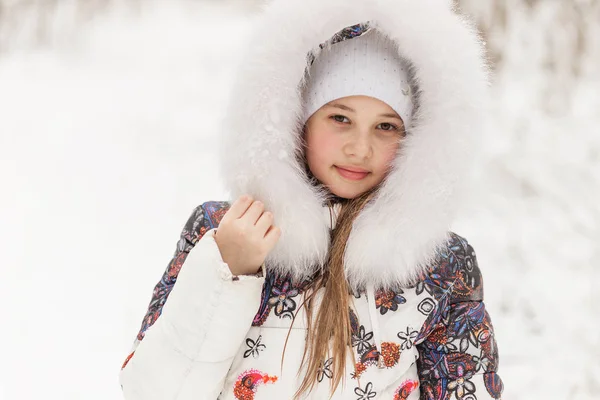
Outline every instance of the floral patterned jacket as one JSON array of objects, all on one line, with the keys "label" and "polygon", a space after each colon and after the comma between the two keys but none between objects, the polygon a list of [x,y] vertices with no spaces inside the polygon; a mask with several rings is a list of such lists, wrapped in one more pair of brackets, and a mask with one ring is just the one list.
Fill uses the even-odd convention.
[{"label": "floral patterned jacket", "polygon": [[[289,280],[266,271],[266,276],[232,276],[227,265],[222,260],[213,235],[229,205],[225,202],[207,202],[196,208],[183,229],[175,253],[164,274],[154,289],[151,301],[132,349],[120,371],[120,381],[126,400],[203,399],[291,399],[301,380],[297,377],[306,338],[306,327],[301,303],[306,283],[295,285]],[[483,282],[474,251],[464,238],[452,233],[446,250],[416,285],[391,291],[367,289],[354,294],[349,312],[352,324],[352,343],[356,364],[348,359],[346,382],[337,388],[332,399],[441,399],[485,400],[501,398],[503,384],[498,374],[498,353],[492,323],[483,303]],[[310,399],[329,399],[332,358],[322,360],[316,388],[308,395]]]}]

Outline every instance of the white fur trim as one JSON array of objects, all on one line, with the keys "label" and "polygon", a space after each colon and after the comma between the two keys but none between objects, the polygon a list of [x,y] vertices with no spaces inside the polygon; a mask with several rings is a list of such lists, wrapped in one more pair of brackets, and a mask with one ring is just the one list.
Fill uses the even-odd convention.
[{"label": "white fur trim", "polygon": [[408,129],[409,133],[377,198],[365,208],[355,222],[346,250],[346,274],[353,287],[371,285],[386,287],[411,282],[435,256],[437,249],[446,244],[447,234],[463,193],[462,182],[470,165],[470,154],[475,151],[478,134],[482,131],[487,109],[487,74],[482,45],[474,27],[463,18],[457,15],[441,0],[275,0],[266,9],[252,35],[231,98],[221,144],[222,173],[234,199],[246,192],[262,200],[275,217],[275,224],[282,229],[282,237],[267,259],[268,266],[279,272],[290,272],[297,278],[305,277],[324,262],[329,244],[328,219],[323,218],[322,204],[325,196],[307,182],[295,158],[299,146],[298,121],[302,116],[299,85],[304,76],[308,52],[345,27],[366,21],[392,38],[397,43],[402,55],[412,63],[418,86],[418,109]]}]

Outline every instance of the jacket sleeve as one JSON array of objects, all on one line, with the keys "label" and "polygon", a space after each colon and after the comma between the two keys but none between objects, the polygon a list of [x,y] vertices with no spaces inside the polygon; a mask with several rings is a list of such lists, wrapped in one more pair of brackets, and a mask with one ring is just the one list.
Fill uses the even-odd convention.
[{"label": "jacket sleeve", "polygon": [[216,399],[221,391],[225,377],[258,309],[264,277],[258,275],[233,277],[228,266],[222,259],[214,239],[215,223],[207,211],[210,207],[206,203],[196,209],[188,221],[182,233],[175,253],[160,281],[155,287],[150,305],[132,349],[121,369],[119,379],[126,400]]},{"label": "jacket sleeve", "polygon": [[[440,271],[434,278],[441,282],[442,294],[438,299],[437,309],[430,315],[434,318],[430,322],[425,339],[417,345],[419,352],[418,369],[420,384],[420,399],[425,400],[439,400],[454,399],[475,400],[500,399],[503,391],[503,382],[497,373],[499,358],[492,322],[483,302],[483,282],[473,248],[463,239],[455,235]],[[449,278],[444,282],[444,276]]]}]

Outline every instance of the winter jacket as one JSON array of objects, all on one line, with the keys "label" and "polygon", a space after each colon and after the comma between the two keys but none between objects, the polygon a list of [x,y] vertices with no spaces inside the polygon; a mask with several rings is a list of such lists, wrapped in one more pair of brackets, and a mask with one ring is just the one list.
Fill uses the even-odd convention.
[{"label": "winter jacket", "polygon": [[[226,202],[207,202],[195,209],[183,230],[174,255],[159,283],[155,287],[151,302],[132,350],[123,367],[120,378],[126,399],[257,399],[291,399],[300,382],[296,376],[303,353],[306,329],[302,305],[305,287],[310,281],[294,284],[292,280],[267,271],[266,277],[244,276],[235,279],[222,259],[214,239],[214,232],[228,207]],[[504,386],[497,372],[498,356],[492,323],[483,303],[483,285],[474,250],[464,238],[452,233],[448,245],[428,271],[415,285],[394,290],[375,290],[371,287],[354,293],[349,314],[352,325],[352,343],[356,365],[348,358],[346,384],[337,390],[333,399],[499,399]],[[327,399],[333,360],[322,360],[316,389],[310,393],[310,399]],[[283,368],[280,362],[287,339]]]},{"label": "winter jacket", "polygon": [[[336,390],[333,399],[499,399],[504,385],[497,373],[498,355],[492,324],[484,305],[482,277],[471,245],[449,229],[466,189],[464,180],[486,119],[488,83],[482,45],[473,26],[449,8],[446,0],[273,0],[265,10],[249,40],[243,64],[239,68],[220,136],[221,174],[234,199],[245,192],[263,201],[283,233],[264,263],[264,276],[233,276],[221,257],[213,235],[228,206],[228,202],[205,202],[194,211],[182,233],[174,258],[154,290],[150,306],[134,345],[121,370],[120,381],[126,399],[291,399],[302,379],[300,367],[306,339],[306,322],[301,303],[313,276],[325,261],[339,207],[326,207],[327,194],[308,179],[299,164],[298,118],[302,113],[301,89],[309,65],[324,47],[377,30],[389,36],[398,46],[399,54],[411,64],[415,113],[388,176],[354,222],[344,255],[345,274],[353,295],[349,316],[352,323],[352,348],[357,363],[348,358],[346,382]],[[308,396],[312,399],[328,398],[332,359],[320,360],[319,385]]]}]

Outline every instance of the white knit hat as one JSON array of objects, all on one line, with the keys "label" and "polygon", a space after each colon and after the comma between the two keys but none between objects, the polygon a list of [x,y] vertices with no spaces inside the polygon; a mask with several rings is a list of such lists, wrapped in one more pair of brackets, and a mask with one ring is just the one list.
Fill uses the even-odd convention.
[{"label": "white knit hat", "polygon": [[409,83],[408,67],[398,54],[397,45],[391,40],[376,30],[372,29],[355,38],[350,38],[326,47],[320,52],[309,69],[309,73],[303,95],[304,111],[302,123],[306,122],[312,114],[324,105],[336,99],[356,95],[363,95],[373,97],[385,102],[400,115],[404,122],[404,126],[408,126],[413,110],[413,106]]}]

